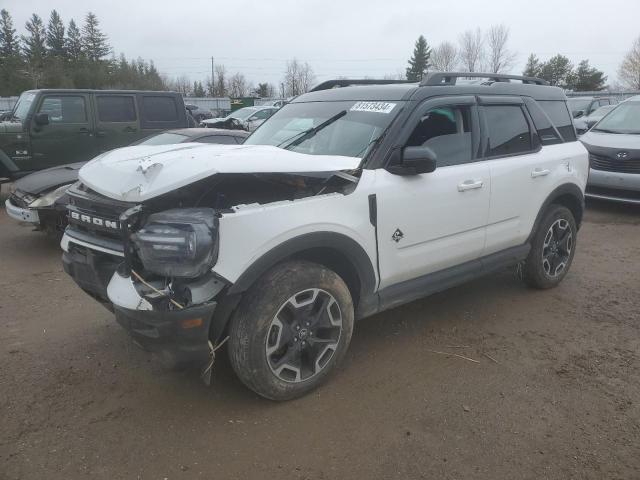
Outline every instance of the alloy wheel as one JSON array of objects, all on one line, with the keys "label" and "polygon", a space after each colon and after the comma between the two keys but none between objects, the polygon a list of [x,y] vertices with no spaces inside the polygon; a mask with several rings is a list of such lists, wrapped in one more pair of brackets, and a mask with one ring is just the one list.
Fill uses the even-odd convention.
[{"label": "alloy wheel", "polygon": [[569,222],[561,218],[554,221],[545,235],[542,251],[542,262],[543,268],[547,276],[554,278],[562,274],[567,267],[570,258],[573,245],[573,234]]},{"label": "alloy wheel", "polygon": [[267,335],[265,347],[267,361],[272,372],[280,379],[287,382],[297,383],[308,380],[322,371],[328,364],[338,347],[342,331],[342,313],[334,296],[322,289],[314,288],[298,292],[285,301],[271,321]]}]

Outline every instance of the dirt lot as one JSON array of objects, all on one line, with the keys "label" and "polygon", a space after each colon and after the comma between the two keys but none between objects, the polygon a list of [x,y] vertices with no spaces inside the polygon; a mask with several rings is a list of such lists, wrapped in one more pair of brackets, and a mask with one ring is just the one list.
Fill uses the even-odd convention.
[{"label": "dirt lot", "polygon": [[[570,479],[640,478],[640,208],[591,203],[571,272],[559,288],[543,292],[526,289],[509,270],[358,323],[344,367],[322,389],[300,400],[282,404],[265,401],[244,388],[234,377],[225,355],[215,368],[213,388],[202,386],[196,374],[167,372],[132,345],[107,311],[81,292],[61,270],[59,247],[42,235],[13,223],[0,208],[1,301],[0,316],[0,479],[77,479],[305,478]],[[456,353],[480,361],[474,362],[431,351]]]}]

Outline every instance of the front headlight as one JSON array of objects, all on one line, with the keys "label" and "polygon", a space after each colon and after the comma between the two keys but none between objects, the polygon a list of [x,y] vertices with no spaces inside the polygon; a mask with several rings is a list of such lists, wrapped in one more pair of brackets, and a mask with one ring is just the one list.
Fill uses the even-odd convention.
[{"label": "front headlight", "polygon": [[217,229],[218,221],[214,210],[209,208],[187,208],[170,210],[150,215],[145,224],[140,230],[130,237],[137,248],[138,255],[145,269],[153,273],[168,277],[176,277],[195,278],[203,275],[211,268],[217,259],[218,248],[217,237]]},{"label": "front headlight", "polygon": [[38,198],[29,204],[29,208],[39,208],[52,206],[54,203],[64,195],[71,184],[67,184],[60,187]]}]

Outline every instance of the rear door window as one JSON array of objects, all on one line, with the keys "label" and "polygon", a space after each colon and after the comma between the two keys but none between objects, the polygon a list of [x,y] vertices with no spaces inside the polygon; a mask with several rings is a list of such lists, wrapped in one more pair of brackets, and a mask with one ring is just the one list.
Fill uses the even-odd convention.
[{"label": "rear door window", "polygon": [[561,143],[563,143],[563,140],[558,132],[549,118],[536,101],[528,97],[524,98],[527,110],[533,121],[542,145],[551,145]]},{"label": "rear door window", "polygon": [[489,144],[485,153],[486,157],[491,157],[522,154],[532,151],[531,134],[527,120],[521,107],[517,105],[491,105],[482,107],[488,131]]},{"label": "rear door window", "polygon": [[575,129],[573,123],[572,118],[565,102],[558,100],[550,101],[540,100],[538,103],[556,127],[562,136],[565,142],[570,141],[576,141],[576,136]]},{"label": "rear door window", "polygon": [[100,122],[135,122],[137,118],[134,99],[132,96],[101,95],[96,98],[97,104],[98,118]]}]

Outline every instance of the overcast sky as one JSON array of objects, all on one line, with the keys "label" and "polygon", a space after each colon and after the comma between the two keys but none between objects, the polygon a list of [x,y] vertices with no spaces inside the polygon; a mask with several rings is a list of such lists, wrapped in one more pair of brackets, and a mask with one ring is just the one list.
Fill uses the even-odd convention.
[{"label": "overcast sky", "polygon": [[467,29],[503,23],[510,28],[510,48],[517,53],[518,62],[511,73],[521,73],[529,53],[535,53],[543,60],[557,53],[565,54],[575,63],[585,58],[608,75],[610,83],[615,81],[617,68],[622,58],[640,32],[640,1],[621,0],[597,1],[518,0],[468,1],[343,0],[339,2],[313,0],[195,0],[189,1],[143,0],[2,0],[0,6],[9,10],[19,33],[24,33],[24,23],[34,11],[47,20],[52,9],[57,9],[66,24],[73,17],[79,25],[88,10],[97,15],[116,55],[123,53],[129,58],[140,57],[153,60],[161,73],[171,76],[187,75],[193,80],[203,80],[210,72],[212,55],[217,63],[223,63],[229,73],[240,71],[252,82],[280,83],[287,59],[295,57],[312,65],[318,81],[339,77],[378,77],[403,71],[418,36],[423,33],[431,47],[445,40],[456,42],[460,33]]}]

